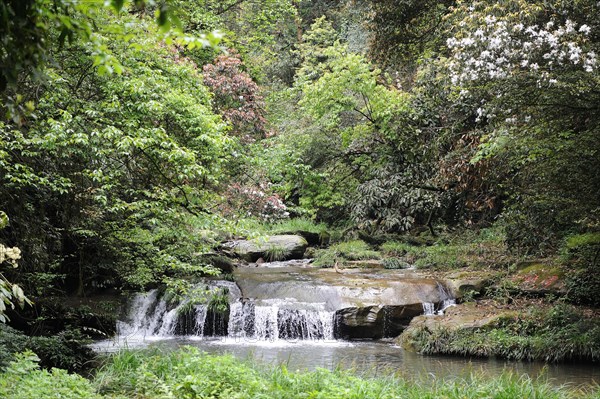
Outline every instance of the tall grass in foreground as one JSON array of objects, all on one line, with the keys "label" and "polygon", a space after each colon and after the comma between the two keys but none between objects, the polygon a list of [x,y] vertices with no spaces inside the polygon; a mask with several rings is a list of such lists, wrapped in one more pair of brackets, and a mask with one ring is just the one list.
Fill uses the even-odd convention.
[{"label": "tall grass in foreground", "polygon": [[335,399],[376,399],[477,398],[517,399],[528,398],[550,399],[559,398],[600,398],[598,391],[585,393],[553,386],[543,381],[507,374],[490,379],[475,375],[465,379],[413,381],[392,375],[374,378],[362,377],[350,371],[320,369],[310,372],[289,372],[285,366],[269,367],[237,359],[231,356],[217,356],[204,354],[195,348],[187,347],[174,352],[164,353],[158,351],[144,352],[124,352],[115,356],[97,373],[94,383],[99,393],[106,395],[123,395],[127,397],[159,398],[164,397],[191,398],[284,398],[289,399],[312,398]]},{"label": "tall grass in foreground", "polygon": [[320,369],[310,372],[289,372],[285,366],[271,367],[237,359],[232,356],[216,356],[203,353],[196,348],[186,347],[173,352],[149,351],[125,351],[109,358],[91,382],[79,376],[60,371],[49,372],[38,368],[31,353],[26,356],[21,356],[0,374],[0,397],[8,399],[32,399],[58,397],[65,399],[121,399],[136,398],[153,399],[164,398],[281,399],[431,399],[435,398],[456,399],[494,398],[499,399],[573,399],[577,398],[600,399],[600,391],[590,392],[577,392],[566,387],[558,388],[544,382],[507,374],[489,380],[477,375],[465,379],[413,381],[392,375],[374,378],[362,377],[350,371]]}]

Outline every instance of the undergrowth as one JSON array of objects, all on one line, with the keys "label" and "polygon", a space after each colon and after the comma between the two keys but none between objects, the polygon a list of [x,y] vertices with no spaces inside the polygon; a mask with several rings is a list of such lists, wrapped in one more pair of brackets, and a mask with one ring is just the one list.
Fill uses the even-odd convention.
[{"label": "undergrowth", "polygon": [[315,259],[313,263],[315,266],[330,267],[337,261],[343,261],[376,260],[381,259],[381,254],[377,251],[373,250],[367,243],[361,240],[351,240],[353,241],[340,242],[332,245],[326,249],[316,250]]},{"label": "undergrowth", "polygon": [[504,241],[504,234],[500,228],[487,228],[476,232],[467,230],[459,234],[455,232],[441,234],[432,245],[415,245],[402,241],[389,241],[382,244],[379,249],[384,257],[400,258],[409,264],[422,269],[449,270],[466,267],[499,267],[516,261],[508,250]]},{"label": "undergrowth", "polygon": [[249,219],[241,219],[237,220],[236,228],[237,232],[241,235],[252,237],[288,233],[306,232],[319,234],[324,233],[329,229],[326,224],[316,222],[308,218],[291,218],[272,223],[266,222],[260,220],[247,218]]}]

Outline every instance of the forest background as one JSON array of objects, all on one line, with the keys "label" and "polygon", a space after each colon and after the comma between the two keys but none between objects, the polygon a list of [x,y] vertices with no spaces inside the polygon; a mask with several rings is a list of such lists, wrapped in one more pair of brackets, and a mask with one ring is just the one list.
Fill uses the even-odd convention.
[{"label": "forest background", "polygon": [[[210,252],[225,238],[262,234],[266,225],[297,218],[337,228],[339,241],[358,235],[424,236],[447,244],[457,237],[488,237],[507,257],[557,259],[569,269],[570,302],[595,306],[600,303],[600,139],[600,72],[600,3],[589,0],[545,1],[317,1],[288,0],[152,1],[3,0],[0,6],[0,108],[0,204],[3,228],[0,232],[0,319],[11,318],[13,326],[31,335],[80,334],[86,311],[62,308],[63,297],[83,297],[110,290],[140,290],[161,284],[185,292],[184,276],[220,273],[202,254]],[[28,300],[36,304],[18,308]]]}]

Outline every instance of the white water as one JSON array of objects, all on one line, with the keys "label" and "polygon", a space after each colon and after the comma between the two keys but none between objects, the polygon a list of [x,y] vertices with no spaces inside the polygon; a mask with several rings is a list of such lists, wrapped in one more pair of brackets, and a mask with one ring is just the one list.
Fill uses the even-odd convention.
[{"label": "white water", "polygon": [[447,289],[444,285],[438,282],[437,285],[441,302],[439,307],[436,311],[436,306],[434,303],[428,302],[423,303],[423,314],[427,316],[439,315],[443,315],[448,308],[456,305],[456,300]]},{"label": "white water", "polygon": [[207,305],[201,304],[190,306],[189,299],[174,303],[169,303],[155,290],[144,293],[136,294],[131,303],[126,321],[118,323],[117,330],[119,337],[124,338],[150,339],[167,338],[179,335],[204,337],[206,330],[210,336],[226,336],[239,339],[276,341],[280,339],[321,340],[334,340],[334,312],[324,311],[324,304],[310,304],[294,301],[293,299],[264,301],[256,303],[250,300],[243,301],[237,287],[229,286],[236,284],[223,282],[211,283],[213,288],[228,288],[230,299],[229,315],[227,320],[214,312],[210,318]]}]

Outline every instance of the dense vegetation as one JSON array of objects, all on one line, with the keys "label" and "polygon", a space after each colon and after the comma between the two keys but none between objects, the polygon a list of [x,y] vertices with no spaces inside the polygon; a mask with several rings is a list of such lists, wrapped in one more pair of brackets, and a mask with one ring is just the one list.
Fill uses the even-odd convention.
[{"label": "dense vegetation", "polygon": [[[85,363],[78,357],[60,358],[61,349],[85,337],[110,334],[114,303],[68,311],[63,299],[161,286],[181,292],[189,290],[185,277],[220,274],[219,265],[205,257],[226,238],[295,230],[333,231],[331,248],[316,251],[317,265],[330,266],[339,260],[383,259],[385,268],[401,268],[410,263],[433,271],[460,268],[510,269],[528,257],[543,259],[567,271],[565,301],[597,308],[600,295],[600,18],[600,3],[593,0],[416,1],[294,0],[156,1],[0,0],[0,323],[9,321],[17,330],[1,327],[0,336],[10,350],[0,350],[2,365],[28,346],[48,365],[78,370]],[[503,324],[495,334],[517,327]],[[40,381],[53,378],[39,370]],[[24,359],[19,367],[35,369]],[[72,379],[57,371],[56,378]]]}]

